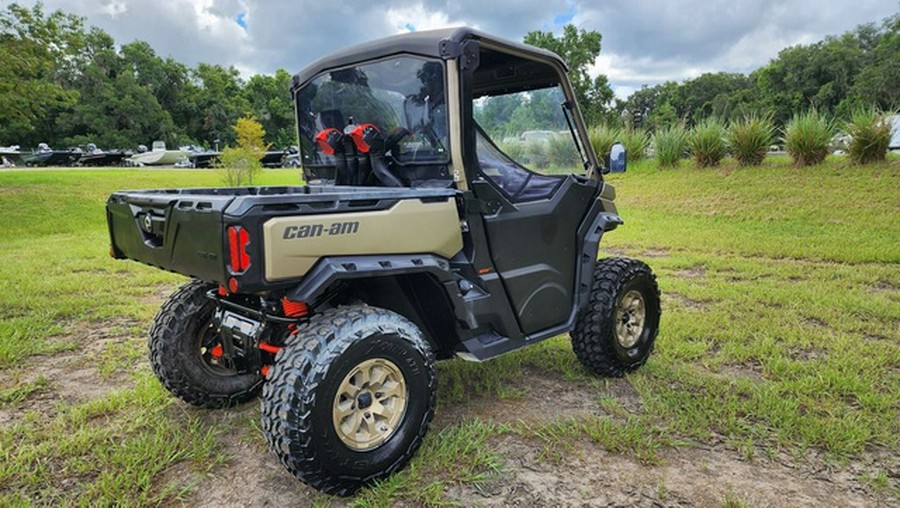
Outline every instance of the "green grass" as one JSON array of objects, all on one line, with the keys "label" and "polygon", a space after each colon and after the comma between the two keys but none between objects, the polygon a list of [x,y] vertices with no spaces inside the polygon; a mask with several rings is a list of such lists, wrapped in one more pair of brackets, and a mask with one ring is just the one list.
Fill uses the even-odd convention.
[{"label": "green grass", "polygon": [[[628,255],[646,260],[657,272],[663,296],[662,330],[649,364],[622,380],[600,380],[578,365],[565,338],[552,339],[485,364],[451,361],[440,364],[439,415],[464,414],[434,427],[410,467],[350,501],[359,506],[446,503],[453,484],[477,485],[502,474],[504,440],[525,440],[551,463],[582,449],[587,442],[651,465],[663,462],[664,450],[720,441],[747,460],[784,450],[800,461],[810,449],[838,461],[865,460],[873,453],[900,453],[900,207],[895,189],[900,178],[900,160],[857,166],[835,157],[816,167],[796,168],[788,157],[768,158],[759,167],[743,168],[727,157],[717,168],[699,168],[687,161],[684,169],[660,171],[651,159],[630,165],[628,173],[608,176],[617,189],[617,205],[626,224],[603,238],[600,255]],[[164,392],[145,366],[144,332],[161,296],[184,279],[140,264],[109,259],[103,207],[107,194],[118,189],[217,185],[216,174],[199,171],[66,171],[0,172],[0,410],[20,414],[0,427],[0,504],[162,504],[187,498],[193,485],[224,463],[223,442],[241,440],[260,446],[257,421],[219,424],[215,414],[191,409]],[[534,374],[553,381],[597,404],[593,412],[573,416],[562,407],[537,420],[495,413],[497,404],[529,404]],[[115,390],[80,403],[54,398],[61,381],[30,374],[62,357],[80,357],[83,361]],[[897,481],[875,468],[859,477],[872,491],[896,495]],[[296,171],[264,171],[263,184],[296,184]],[[744,502],[731,492],[725,503],[739,507]],[[106,345],[90,347],[103,329]],[[326,505],[332,500],[322,495],[313,501]]]},{"label": "green grass", "polygon": [[136,385],[103,398],[74,406],[58,405],[50,418],[32,413],[21,422],[0,431],[0,484],[5,488],[0,493],[0,505],[8,506],[29,500],[40,500],[39,504],[116,505],[120,504],[149,505],[183,496],[189,487],[182,477],[161,485],[158,478],[176,464],[184,464],[186,471],[206,472],[223,463],[224,457],[217,451],[216,430],[203,424],[198,417],[182,413],[175,402],[150,373],[145,371],[136,377]]}]

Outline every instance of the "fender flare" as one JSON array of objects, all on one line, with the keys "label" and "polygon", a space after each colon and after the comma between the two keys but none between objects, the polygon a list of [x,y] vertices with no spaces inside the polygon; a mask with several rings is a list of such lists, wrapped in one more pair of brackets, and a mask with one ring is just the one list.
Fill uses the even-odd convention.
[{"label": "fender flare", "polygon": [[316,264],[303,278],[297,286],[287,292],[286,297],[294,301],[313,302],[335,283],[342,280],[401,275],[416,273],[427,273],[433,275],[442,283],[453,282],[456,278],[450,271],[450,262],[443,257],[431,254],[411,254],[409,255],[340,256],[322,258]]}]

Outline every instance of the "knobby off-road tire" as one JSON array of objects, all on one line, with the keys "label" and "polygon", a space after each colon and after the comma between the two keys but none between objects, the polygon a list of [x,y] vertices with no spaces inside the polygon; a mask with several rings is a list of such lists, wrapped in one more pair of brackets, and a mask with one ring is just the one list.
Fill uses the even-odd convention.
[{"label": "knobby off-road tire", "polygon": [[[312,318],[309,323],[301,326],[279,353],[264,385],[261,406],[263,430],[270,449],[290,472],[306,483],[328,494],[348,496],[364,486],[398,471],[406,465],[421,444],[433,415],[436,391],[436,373],[432,351],[416,326],[405,318],[393,312],[364,305],[352,305],[329,310]],[[393,421],[366,428],[373,429],[382,424],[391,431],[382,433],[381,440],[357,443],[344,432],[338,408],[370,408],[373,400],[379,400],[379,411],[389,404],[396,410],[402,406],[402,415]],[[344,397],[346,387],[367,386],[370,380],[375,387],[368,397],[360,391],[358,397]],[[395,398],[385,402],[386,392],[405,393],[404,403]],[[355,375],[373,365],[379,365],[357,380]],[[383,372],[392,372],[390,380],[376,381]],[[405,385],[404,390],[397,388],[401,382]]]},{"label": "knobby off-road tire", "polygon": [[[652,352],[658,332],[661,312],[659,291],[655,276],[646,264],[637,260],[621,258],[605,258],[595,264],[590,300],[588,305],[580,314],[571,336],[574,353],[581,363],[594,372],[605,376],[620,377],[644,364]],[[640,317],[640,330],[636,325]]]},{"label": "knobby off-road tire", "polygon": [[149,335],[149,353],[152,369],[166,389],[186,402],[199,407],[210,408],[220,408],[232,406],[247,401],[255,396],[262,382],[262,377],[255,374],[238,375],[222,367],[211,364],[207,357],[210,343],[218,340],[212,322],[216,304],[205,295],[214,286],[198,280],[194,280],[182,286],[168,298],[154,318]]}]

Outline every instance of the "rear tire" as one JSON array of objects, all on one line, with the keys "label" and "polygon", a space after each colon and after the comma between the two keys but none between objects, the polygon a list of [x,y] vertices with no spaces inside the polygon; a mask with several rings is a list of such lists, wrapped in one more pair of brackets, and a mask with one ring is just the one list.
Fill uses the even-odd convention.
[{"label": "rear tire", "polygon": [[434,358],[429,346],[413,323],[393,312],[363,305],[354,305],[332,309],[314,317],[299,329],[286,346],[278,354],[263,389],[261,408],[263,430],[270,449],[291,473],[311,486],[329,494],[346,496],[403,468],[420,446],[434,412],[436,381]]},{"label": "rear tire", "polygon": [[210,361],[210,351],[218,339],[212,322],[216,306],[215,302],[206,297],[206,293],[215,286],[198,280],[194,280],[182,286],[169,297],[155,317],[151,327],[149,341],[150,363],[154,372],[166,389],[189,404],[206,408],[221,408],[228,407],[247,401],[255,396],[262,382],[262,377],[256,374],[236,374]]},{"label": "rear tire", "polygon": [[583,365],[598,374],[619,378],[645,364],[653,349],[658,332],[661,313],[659,289],[653,271],[644,263],[637,260],[621,258],[608,258],[598,261],[595,265],[591,294],[588,306],[583,309],[571,334],[573,349],[576,356]]}]

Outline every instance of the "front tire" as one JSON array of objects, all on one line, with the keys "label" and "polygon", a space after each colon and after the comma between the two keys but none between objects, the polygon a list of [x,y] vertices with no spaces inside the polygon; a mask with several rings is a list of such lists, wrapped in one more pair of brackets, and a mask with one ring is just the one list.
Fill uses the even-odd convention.
[{"label": "front tire", "polygon": [[619,378],[645,364],[653,349],[658,332],[661,312],[659,291],[655,276],[646,264],[637,260],[621,258],[607,258],[597,262],[594,269],[592,289],[589,304],[579,315],[575,328],[571,333],[573,349],[576,356],[583,365],[598,374]]},{"label": "front tire", "polygon": [[290,472],[303,481],[325,493],[345,496],[353,494],[360,488],[399,470],[407,464],[421,444],[434,411],[436,384],[434,357],[429,346],[413,323],[393,312],[363,305],[352,305],[326,311],[298,329],[291,342],[279,352],[263,389],[262,404],[262,427],[270,449]]},{"label": "front tire", "polygon": [[211,353],[218,343],[218,334],[213,323],[216,304],[205,295],[216,286],[198,280],[194,280],[182,286],[168,298],[155,317],[151,327],[149,341],[150,363],[154,372],[161,382],[169,391],[189,404],[205,408],[221,408],[228,407],[247,401],[255,396],[262,382],[262,377],[256,374],[236,374],[223,366],[217,364]]}]

